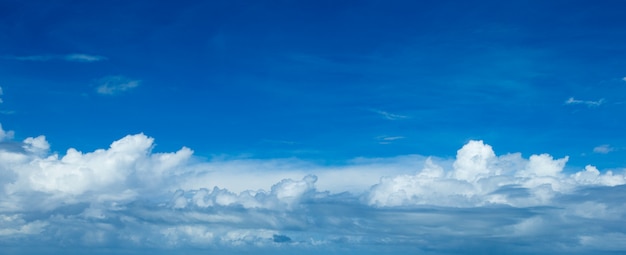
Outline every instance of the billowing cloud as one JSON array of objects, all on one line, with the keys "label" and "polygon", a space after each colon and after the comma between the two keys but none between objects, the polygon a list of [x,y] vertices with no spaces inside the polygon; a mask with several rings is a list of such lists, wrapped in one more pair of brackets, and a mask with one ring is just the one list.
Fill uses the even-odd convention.
[{"label": "billowing cloud", "polygon": [[589,166],[583,171],[569,175],[562,173],[568,158],[555,159],[548,154],[532,155],[528,160],[521,158],[521,154],[509,154],[497,157],[490,145],[485,144],[481,141],[471,141],[457,152],[457,156],[452,168],[448,171],[428,159],[423,169],[414,175],[406,175],[383,178],[380,183],[374,186],[368,196],[368,204],[378,206],[401,206],[418,204],[463,207],[470,207],[494,205],[500,204],[517,207],[540,206],[550,204],[555,196],[571,192],[581,185],[593,185],[612,186],[626,184],[625,175],[615,175],[610,171],[602,175],[594,166]]},{"label": "billowing cloud", "polygon": [[5,142],[16,146],[0,146],[0,247],[22,247],[19,251],[27,251],[30,245],[57,247],[120,247],[141,254],[158,249],[189,249],[189,254],[213,251],[223,254],[254,250],[269,253],[301,253],[307,251],[343,253],[353,251],[373,254],[398,249],[408,252],[431,254],[463,254],[470,250],[485,250],[513,254],[552,254],[557,253],[596,254],[624,251],[623,241],[626,231],[622,226],[626,211],[626,177],[623,169],[602,171],[591,165],[579,171],[565,172],[567,157],[555,158],[547,154],[538,154],[525,158],[519,153],[498,155],[491,146],[481,141],[470,141],[459,150],[453,160],[412,155],[389,158],[359,158],[338,166],[319,165],[295,159],[221,159],[204,160],[194,157],[191,149],[184,147],[174,152],[154,153],[154,139],[143,134],[129,135],[113,142],[106,148],[85,152],[70,148],[62,154],[51,152],[45,136],[30,137],[20,141],[11,141],[12,131],[1,130]]},{"label": "billowing cloud", "polygon": [[97,85],[96,91],[100,94],[107,95],[113,95],[127,91],[135,88],[139,86],[141,81],[132,79],[122,76],[106,76],[96,81]]},{"label": "billowing cloud", "polygon": [[573,98],[575,97],[570,97],[569,99],[565,101],[565,104],[569,105],[573,105],[580,104],[585,105],[589,107],[595,107],[599,106],[603,104],[605,100],[604,99],[600,99],[596,101],[586,100],[580,100]]},{"label": "billowing cloud", "polygon": [[106,57],[95,55],[84,54],[74,53],[76,54],[58,55],[42,55],[20,56],[4,56],[3,59],[9,59],[21,61],[34,61],[38,62],[53,61],[58,61],[81,62],[94,62],[103,61],[107,59]]}]

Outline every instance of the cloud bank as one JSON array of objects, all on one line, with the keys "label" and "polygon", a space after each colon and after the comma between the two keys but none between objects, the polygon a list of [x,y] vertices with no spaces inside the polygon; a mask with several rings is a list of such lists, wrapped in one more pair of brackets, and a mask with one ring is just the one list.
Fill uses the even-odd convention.
[{"label": "cloud bank", "polygon": [[43,245],[50,250],[61,247],[124,249],[131,254],[143,254],[155,250],[185,249],[188,253],[214,251],[224,254],[251,251],[273,253],[306,252],[340,254],[352,251],[374,254],[389,251],[420,252],[426,254],[463,254],[486,250],[511,254],[551,254],[555,253],[598,254],[626,251],[626,229],[622,226],[626,213],[626,177],[623,169],[602,171],[591,165],[573,173],[563,171],[569,158],[555,158],[547,154],[532,155],[526,159],[519,153],[497,155],[492,147],[482,141],[470,141],[458,150],[454,160],[414,155],[377,159],[359,158],[342,165],[327,166],[294,159],[220,159],[204,160],[194,157],[191,149],[184,147],[174,152],[154,153],[154,139],[143,134],[128,135],[112,143],[106,148],[84,153],[70,147],[64,154],[51,152],[45,136],[30,137],[20,141],[11,141],[13,132],[0,129],[4,146],[0,146],[0,246],[27,252],[34,245]]}]

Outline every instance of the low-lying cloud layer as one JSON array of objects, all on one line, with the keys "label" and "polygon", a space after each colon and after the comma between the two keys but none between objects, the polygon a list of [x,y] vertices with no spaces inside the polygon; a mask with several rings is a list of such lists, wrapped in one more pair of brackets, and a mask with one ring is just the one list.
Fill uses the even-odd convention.
[{"label": "low-lying cloud layer", "polygon": [[85,153],[69,148],[64,154],[52,153],[44,136],[30,137],[20,142],[10,140],[13,132],[0,130],[3,145],[0,150],[0,245],[7,247],[27,247],[35,244],[50,247],[104,247],[140,251],[144,249],[212,249],[218,251],[268,251],[275,252],[301,250],[343,253],[344,249],[376,252],[392,250],[419,251],[425,254],[455,254],[486,250],[511,254],[571,253],[594,254],[626,250],[626,231],[623,220],[626,216],[626,178],[623,170],[601,171],[591,165],[577,172],[567,173],[563,170],[569,158],[554,158],[548,154],[532,155],[526,159],[520,153],[497,155],[491,147],[481,141],[471,141],[458,150],[456,158],[451,160],[413,155],[379,159],[356,159],[341,166],[323,166],[295,159],[225,159],[203,160],[194,157],[191,149],[185,148],[169,153],[153,153],[154,139],[142,134],[130,135],[112,143],[108,148]]}]

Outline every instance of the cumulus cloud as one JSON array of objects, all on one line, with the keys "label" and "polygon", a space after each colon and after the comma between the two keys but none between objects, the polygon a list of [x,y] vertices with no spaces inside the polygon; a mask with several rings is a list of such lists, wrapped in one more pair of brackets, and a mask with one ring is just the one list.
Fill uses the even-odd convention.
[{"label": "cumulus cloud", "polygon": [[589,107],[597,107],[603,104],[604,104],[605,99],[600,99],[596,101],[586,100],[580,100],[573,98],[575,97],[570,97],[569,99],[565,101],[565,104],[570,105],[575,105],[580,104],[585,105]]},{"label": "cumulus cloud", "polygon": [[135,88],[139,86],[141,81],[132,79],[122,76],[106,76],[96,81],[97,87],[96,89],[97,93],[104,95],[113,95],[127,91]]},{"label": "cumulus cloud", "polygon": [[491,146],[480,141],[470,141],[458,151],[452,169],[447,170],[429,160],[422,170],[414,175],[407,175],[383,178],[380,183],[374,186],[368,196],[368,204],[378,206],[398,206],[422,204],[433,205],[471,207],[501,204],[518,207],[537,206],[550,204],[555,196],[572,192],[582,185],[590,185],[613,186],[626,184],[626,180],[624,174],[616,175],[611,171],[601,174],[594,166],[589,166],[583,171],[568,175],[562,172],[569,157],[555,159],[547,154],[531,155],[529,159],[523,159],[520,154],[509,154],[497,157]]},{"label": "cumulus cloud", "polygon": [[220,159],[205,160],[194,158],[192,149],[184,147],[174,152],[154,153],[154,139],[143,134],[127,135],[102,149],[84,153],[72,148],[62,154],[51,151],[45,136],[30,137],[20,141],[11,141],[11,136],[4,135],[4,142],[18,145],[10,147],[0,146],[0,245],[27,247],[30,243],[50,247],[124,247],[136,250],[191,247],[236,253],[248,250],[290,253],[305,250],[383,252],[390,247],[402,247],[408,252],[462,253],[469,247],[479,250],[484,249],[519,254],[544,254],[565,253],[594,254],[605,251],[622,251],[623,245],[606,245],[603,240],[621,241],[626,234],[621,224],[626,214],[626,179],[623,170],[602,171],[591,165],[580,171],[565,172],[567,157],[555,158],[548,154],[537,154],[526,158],[518,153],[497,155],[492,147],[482,141],[470,141],[459,149],[453,159],[409,155],[390,158],[358,158],[338,166],[327,166],[294,159]]},{"label": "cumulus cloud", "polygon": [[21,61],[32,61],[39,62],[52,61],[56,61],[61,60],[59,61],[80,62],[94,62],[103,61],[107,59],[106,57],[95,55],[84,54],[74,53],[76,54],[58,55],[42,55],[20,56],[4,56],[3,59],[9,59]]}]

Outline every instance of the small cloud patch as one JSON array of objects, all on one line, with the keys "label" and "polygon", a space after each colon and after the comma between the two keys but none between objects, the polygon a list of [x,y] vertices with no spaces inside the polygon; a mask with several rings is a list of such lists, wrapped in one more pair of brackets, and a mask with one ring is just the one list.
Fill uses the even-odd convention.
[{"label": "small cloud patch", "polygon": [[115,95],[135,88],[139,86],[141,81],[128,78],[124,76],[107,76],[95,81],[98,85],[97,90],[96,88],[97,93],[104,95]]},{"label": "small cloud patch", "polygon": [[603,144],[605,145],[601,145],[594,148],[593,151],[594,153],[607,154],[615,150],[616,149],[607,144]]},{"label": "small cloud patch", "polygon": [[93,55],[81,54],[68,54],[70,55],[66,55],[62,58],[67,61],[76,62],[95,62],[102,61],[107,59],[106,57]]},{"label": "small cloud patch", "polygon": [[569,99],[565,101],[565,104],[568,105],[575,105],[580,104],[585,105],[589,107],[597,107],[605,103],[605,101],[603,98],[596,101],[586,100],[580,100],[573,98],[575,97],[570,97]]},{"label": "small cloud patch", "polygon": [[380,136],[376,138],[379,142],[379,144],[389,144],[395,141],[400,140],[406,138],[402,136]]}]

